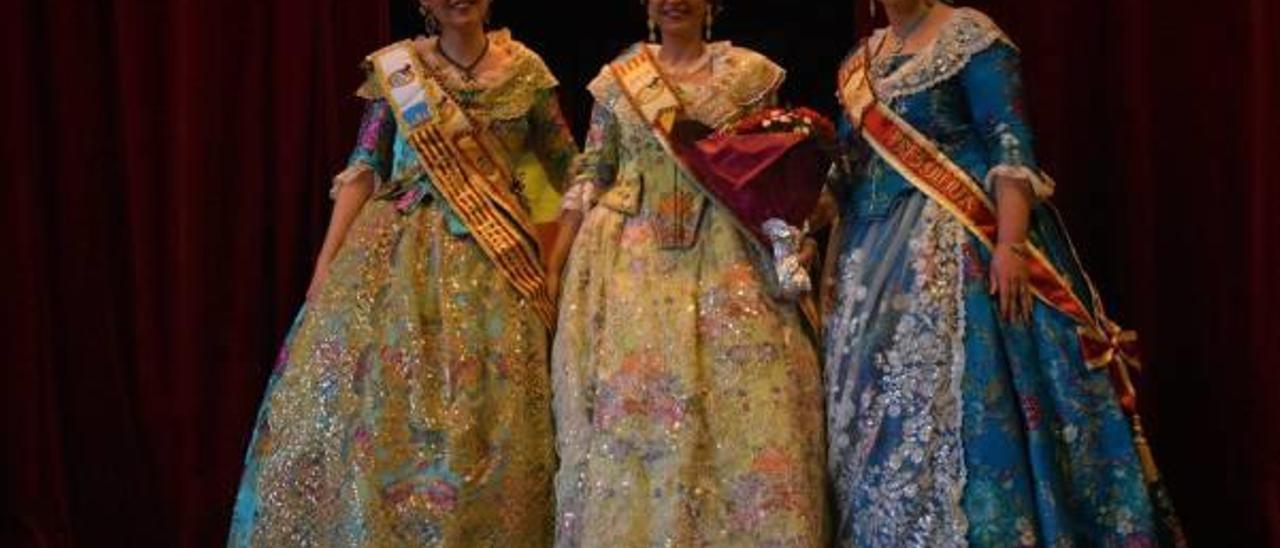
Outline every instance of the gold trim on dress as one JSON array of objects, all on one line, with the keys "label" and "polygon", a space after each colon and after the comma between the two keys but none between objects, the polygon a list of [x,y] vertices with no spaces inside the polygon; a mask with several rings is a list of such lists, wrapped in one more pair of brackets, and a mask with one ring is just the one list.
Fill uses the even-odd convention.
[{"label": "gold trim on dress", "polygon": [[439,193],[466,226],[474,240],[516,290],[529,301],[548,329],[555,329],[556,307],[548,292],[535,229],[522,205],[509,187],[515,179],[501,155],[501,142],[484,126],[473,121],[462,106],[422,63],[412,42],[404,41],[378,51],[368,58],[375,75],[384,86],[384,96],[392,106],[399,124]]}]

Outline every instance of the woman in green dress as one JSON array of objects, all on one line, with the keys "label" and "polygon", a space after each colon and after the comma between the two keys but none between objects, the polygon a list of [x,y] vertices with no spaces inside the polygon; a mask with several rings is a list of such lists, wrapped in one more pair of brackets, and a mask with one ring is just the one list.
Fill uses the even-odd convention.
[{"label": "woman in green dress", "polygon": [[[229,540],[230,546],[547,546],[552,542],[554,453],[548,363],[549,329],[532,302],[501,274],[465,216],[452,206],[440,179],[425,166],[388,88],[399,87],[374,73],[360,92],[370,102],[350,166],[335,180],[335,210],[308,301],[286,341],[269,384],[246,461]],[[547,180],[559,187],[577,150],[561,116],[554,91],[557,82],[538,56],[502,31],[484,32],[483,24],[490,1],[458,2],[423,0],[423,12],[438,25],[439,35],[396,45],[501,144],[499,158],[516,174],[507,190],[528,208],[538,201],[532,181]]]},{"label": "woman in green dress", "polygon": [[[639,44],[627,50],[589,85],[596,102],[585,152],[577,166],[565,206],[570,226],[579,225],[563,274],[560,322],[551,358],[560,468],[557,478],[558,546],[824,546],[826,513],[822,396],[815,348],[795,304],[775,297],[768,257],[758,252],[725,211],[706,198],[666,151],[637,103],[651,100],[656,85],[668,84],[690,118],[718,128],[771,104],[785,73],[761,54],[723,42],[706,43],[703,33],[717,5],[706,0],[648,0],[648,14],[662,36],[661,44]],[[620,77],[632,69],[649,67],[662,76],[640,93],[630,94]]]}]

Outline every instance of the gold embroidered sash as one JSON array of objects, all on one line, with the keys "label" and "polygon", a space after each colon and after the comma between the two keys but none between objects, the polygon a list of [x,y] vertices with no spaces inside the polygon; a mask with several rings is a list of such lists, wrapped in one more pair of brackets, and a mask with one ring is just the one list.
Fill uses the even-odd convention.
[{"label": "gold embroidered sash", "polygon": [[455,99],[420,61],[412,41],[404,41],[375,52],[368,60],[401,127],[439,193],[466,226],[472,236],[501,273],[523,297],[529,301],[548,329],[555,329],[556,307],[548,293],[538,247],[537,232],[512,188],[513,176],[505,162],[501,143],[486,127],[472,119]]}]

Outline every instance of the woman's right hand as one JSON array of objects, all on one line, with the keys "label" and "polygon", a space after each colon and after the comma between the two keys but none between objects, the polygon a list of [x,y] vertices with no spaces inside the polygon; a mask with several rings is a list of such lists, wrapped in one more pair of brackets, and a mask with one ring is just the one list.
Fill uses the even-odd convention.
[{"label": "woman's right hand", "polygon": [[1029,285],[1029,273],[1026,260],[1026,244],[999,243],[994,250],[990,267],[990,293],[998,298],[998,308],[1001,317],[1009,322],[1026,323],[1030,321],[1034,306],[1034,296]]},{"label": "woman's right hand", "polygon": [[562,211],[557,223],[556,233],[545,260],[546,284],[547,291],[553,302],[558,304],[563,278],[563,273],[575,238],[584,216],[582,211],[569,209]]}]

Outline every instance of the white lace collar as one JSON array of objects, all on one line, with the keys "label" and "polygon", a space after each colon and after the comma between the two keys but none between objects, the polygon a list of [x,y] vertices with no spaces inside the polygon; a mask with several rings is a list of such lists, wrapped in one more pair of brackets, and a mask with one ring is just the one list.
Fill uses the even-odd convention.
[{"label": "white lace collar", "polygon": [[[931,88],[959,73],[974,55],[986,49],[997,41],[1012,42],[988,16],[971,8],[957,8],[930,45],[913,56],[885,77],[876,81],[876,91],[882,101],[889,101],[898,97],[909,95]],[[888,37],[887,29],[878,29],[868,42],[873,51],[877,51]],[[891,57],[875,59],[872,69],[895,60]]]}]

